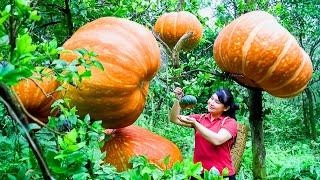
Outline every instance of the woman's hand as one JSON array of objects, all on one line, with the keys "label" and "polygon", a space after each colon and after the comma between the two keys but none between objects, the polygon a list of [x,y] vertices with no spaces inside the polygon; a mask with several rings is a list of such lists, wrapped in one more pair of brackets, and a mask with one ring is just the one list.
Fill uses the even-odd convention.
[{"label": "woman's hand", "polygon": [[182,89],[183,88],[178,87],[176,87],[174,91],[176,97],[179,101],[184,95],[184,93]]},{"label": "woman's hand", "polygon": [[189,116],[178,115],[177,117],[180,121],[184,123],[189,124],[193,127],[195,126],[196,122],[197,122],[195,118],[187,117]]}]

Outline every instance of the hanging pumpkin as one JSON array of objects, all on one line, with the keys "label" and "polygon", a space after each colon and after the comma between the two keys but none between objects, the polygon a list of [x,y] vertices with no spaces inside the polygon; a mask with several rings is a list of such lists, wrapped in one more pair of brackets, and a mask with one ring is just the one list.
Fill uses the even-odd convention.
[{"label": "hanging pumpkin", "polygon": [[[83,26],[73,34],[71,38],[64,43],[63,47],[68,50],[83,49],[97,53],[97,57],[104,67],[104,71],[96,68],[92,68],[92,77],[83,80],[77,89],[72,86],[68,87],[65,96],[71,99],[71,104],[77,106],[79,114],[83,116],[89,113],[93,119],[102,120],[105,128],[118,128],[130,125],[137,119],[143,110],[148,91],[149,83],[156,74],[160,66],[160,51],[156,40],[151,32],[141,25],[131,21],[124,19],[112,17],[104,17],[93,21]],[[70,62],[77,57],[74,53],[62,53],[60,58]]]},{"label": "hanging pumpkin", "polygon": [[159,33],[161,39],[171,48],[173,48],[181,37],[185,34],[189,32],[193,33],[189,39],[182,45],[182,49],[185,50],[190,50],[197,46],[202,36],[203,31],[201,23],[199,21],[196,16],[188,12],[184,11],[179,11],[181,12],[174,12],[166,13],[159,17],[156,22],[154,29],[155,33]]},{"label": "hanging pumpkin", "polygon": [[[131,166],[128,161],[134,156],[145,155],[151,164],[152,163],[162,169],[171,168],[175,162],[182,160],[182,155],[178,147],[174,143],[163,137],[153,133],[146,129],[136,126],[132,125],[124,128],[113,130],[115,131],[111,134],[111,138],[107,141],[102,149],[103,152],[106,152],[106,157],[104,161],[113,165],[117,168],[118,171],[124,171],[132,167]],[[166,166],[163,161],[167,156],[170,156],[168,165]]]},{"label": "hanging pumpkin", "polygon": [[309,57],[290,33],[285,28],[280,25],[272,15],[262,11],[254,11],[245,14],[236,19],[224,28],[219,34],[214,43],[214,57],[217,64],[223,71],[233,74],[239,82],[255,88],[259,88],[264,90],[277,97],[291,97],[296,95],[302,91],[306,86],[312,75],[312,64]]},{"label": "hanging pumpkin", "polygon": [[179,102],[180,107],[183,109],[193,108],[196,105],[197,101],[196,97],[195,97],[191,95],[186,95],[180,99]]},{"label": "hanging pumpkin", "polygon": [[16,85],[11,88],[15,91],[15,92],[28,112],[43,122],[47,122],[48,118],[50,114],[51,108],[52,103],[58,98],[58,93],[56,92],[48,96],[47,96],[43,93],[49,94],[53,92],[58,88],[59,84],[55,79],[47,77],[43,77],[42,80],[32,79],[34,80],[26,79],[22,80]]}]

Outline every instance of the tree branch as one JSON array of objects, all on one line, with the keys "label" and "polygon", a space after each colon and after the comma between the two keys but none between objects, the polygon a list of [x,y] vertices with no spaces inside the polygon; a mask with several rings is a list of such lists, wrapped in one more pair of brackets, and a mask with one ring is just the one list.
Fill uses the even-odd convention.
[{"label": "tree branch", "polygon": [[320,36],[313,44],[310,49],[310,50],[309,54],[312,61],[313,57],[314,53],[319,46],[318,46],[320,43]]},{"label": "tree branch", "polygon": [[46,163],[37,145],[33,140],[26,127],[27,125],[27,118],[22,112],[21,108],[21,104],[19,104],[16,98],[16,97],[11,95],[11,91],[5,84],[1,83],[0,84],[0,94],[1,94],[0,98],[0,102],[2,102],[6,107],[10,116],[14,119],[21,128],[22,129],[29,144],[29,145],[33,152],[38,162],[43,175],[44,179],[54,179],[51,175]]},{"label": "tree branch", "polygon": [[36,29],[41,28],[46,28],[48,26],[54,25],[62,22],[60,21],[51,21],[53,22],[49,22],[42,25],[38,27],[36,27]]},{"label": "tree branch", "polygon": [[68,36],[70,37],[73,33],[73,27],[72,16],[69,4],[70,0],[64,0],[65,4],[65,14],[67,21]]}]

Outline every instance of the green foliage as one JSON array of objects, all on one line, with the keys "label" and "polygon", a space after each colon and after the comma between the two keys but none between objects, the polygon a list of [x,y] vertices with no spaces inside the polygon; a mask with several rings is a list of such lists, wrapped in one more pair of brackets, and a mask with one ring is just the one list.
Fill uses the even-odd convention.
[{"label": "green foliage", "polygon": [[144,179],[142,180],[161,179],[169,180],[174,179],[187,179],[190,177],[194,177],[200,180],[204,179],[207,180],[222,180],[223,178],[215,168],[213,168],[209,171],[205,170],[203,179],[200,175],[202,170],[202,167],[200,163],[195,164],[189,160],[184,160],[175,164],[171,169],[167,169],[162,171],[154,165],[149,163],[145,156],[138,156],[140,157],[135,157],[130,160],[130,163],[132,163],[133,168],[120,174],[121,178],[133,180],[137,180]]},{"label": "green foliage", "polygon": [[[247,124],[248,110],[245,104],[247,97],[246,90],[221,74],[213,59],[212,45],[220,30],[229,22],[244,12],[258,9],[267,11],[278,17],[279,22],[289,30],[312,56],[315,71],[312,85],[315,98],[315,118],[319,120],[319,72],[318,66],[319,48],[319,4],[317,0],[303,1],[294,1],[262,0],[255,3],[247,3],[243,0],[223,1],[212,7],[215,18],[212,26],[208,24],[209,18],[204,18],[199,15],[199,10],[210,5],[212,1],[187,0],[183,5],[183,9],[191,12],[199,18],[204,27],[204,34],[200,43],[192,52],[180,52],[181,67],[173,70],[171,58],[163,52],[161,69],[151,84],[145,109],[136,124],[147,128],[175,142],[181,150],[185,160],[164,171],[149,163],[144,156],[131,159],[134,168],[121,173],[116,172],[115,167],[101,163],[106,154],[100,152],[105,137],[100,121],[94,121],[88,116],[80,118],[75,107],[70,107],[68,100],[58,100],[52,106],[60,111],[56,117],[50,117],[48,127],[40,128],[34,124],[29,124],[29,129],[41,146],[42,151],[50,170],[56,179],[186,179],[191,176],[198,177],[201,171],[201,165],[191,163],[194,145],[194,130],[168,123],[168,111],[174,99],[173,89],[177,86],[182,86],[186,94],[197,96],[198,102],[194,109],[184,110],[182,114],[199,113],[206,112],[207,99],[211,96],[214,91],[222,87],[227,87],[231,90],[240,106],[237,116],[238,121]],[[0,1],[0,81],[8,85],[13,85],[21,79],[30,77],[36,71],[39,75],[38,80],[43,76],[55,76],[62,84],[67,83],[76,86],[85,78],[90,77],[91,73],[90,68],[94,66],[103,70],[102,65],[95,59],[96,53],[83,50],[74,51],[79,57],[69,64],[59,59],[59,54],[68,51],[58,47],[77,29],[85,23],[104,16],[113,16],[125,18],[135,21],[151,29],[158,17],[166,12],[176,11],[178,1],[174,0],[162,1],[148,1],[144,0],[132,1],[119,0],[121,1],[88,0],[68,1],[56,0],[42,1],[12,0],[10,5],[5,1]],[[266,151],[267,150],[266,162],[268,178],[273,179],[320,179],[320,173],[320,150],[319,142],[311,141],[305,136],[303,118],[301,107],[302,98],[296,98],[292,100],[279,100],[265,95],[264,103]],[[36,160],[27,143],[21,130],[7,114],[4,106],[0,103],[0,179],[42,179],[41,173]],[[251,143],[249,139],[243,159],[242,167],[236,179],[252,179],[251,171],[252,165]],[[222,179],[213,169],[204,173],[205,179]],[[51,73],[43,71],[47,68],[53,69]],[[85,67],[83,71],[78,71],[79,66]],[[63,90],[62,86],[57,90]]]}]

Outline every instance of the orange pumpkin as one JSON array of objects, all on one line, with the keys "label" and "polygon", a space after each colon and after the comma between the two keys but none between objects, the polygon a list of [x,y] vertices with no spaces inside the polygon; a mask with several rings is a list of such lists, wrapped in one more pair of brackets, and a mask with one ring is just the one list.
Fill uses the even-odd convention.
[{"label": "orange pumpkin", "polygon": [[170,48],[174,47],[180,38],[185,34],[189,32],[193,33],[191,37],[183,44],[182,49],[185,50],[190,50],[194,48],[199,42],[202,36],[203,31],[201,23],[199,21],[196,16],[188,12],[184,11],[179,11],[181,12],[176,12],[166,13],[159,17],[156,22],[154,29],[155,33],[159,33],[160,37]]},{"label": "orange pumpkin", "polygon": [[[85,49],[89,51],[94,51],[97,55],[96,59],[101,62],[104,67],[104,72],[96,68],[92,68],[92,76],[88,79],[84,79],[78,89],[70,86],[66,92],[66,97],[71,98],[71,105],[76,105],[80,115],[85,116],[88,112],[93,119],[102,120],[105,128],[118,128],[130,125],[137,120],[143,109],[148,92],[149,82],[156,74],[160,67],[160,51],[156,40],[151,32],[141,25],[131,21],[124,19],[112,17],[104,17],[91,22],[85,25],[75,32],[71,38],[64,43],[63,47],[70,50],[81,49]],[[76,58],[76,55],[72,53],[63,53],[60,58],[70,62]]]},{"label": "orange pumpkin", "polygon": [[[46,93],[52,93],[58,88],[59,84],[57,81],[52,78],[46,77],[42,77],[42,81],[34,79],[32,80],[28,79],[22,80],[16,85],[11,88],[14,90],[24,106],[29,113],[37,118],[43,122],[47,122],[48,118],[50,114],[51,108],[52,103],[58,98],[58,94],[57,92],[52,94],[52,96],[46,97],[42,91],[42,90]],[[41,88],[38,87],[40,86]]]},{"label": "orange pumpkin", "polygon": [[[113,165],[117,168],[118,171],[124,171],[132,167],[128,162],[132,156],[137,156],[142,155],[146,156],[150,163],[154,164],[162,169],[171,168],[175,162],[182,160],[182,155],[178,147],[174,143],[163,137],[153,133],[143,128],[136,126],[132,125],[121,129],[117,129],[112,133],[112,137],[107,141],[101,150],[107,154],[104,161]],[[168,167],[164,164],[163,159],[169,155],[170,156],[169,160]]]},{"label": "orange pumpkin", "polygon": [[240,82],[252,87],[262,89],[277,97],[292,97],[303,91],[312,75],[312,64],[309,57],[290,33],[285,28],[280,25],[272,15],[262,11],[254,11],[245,14],[236,19],[224,28],[219,34],[214,43],[214,57],[217,64],[222,70],[233,74],[237,74],[236,79]]}]

